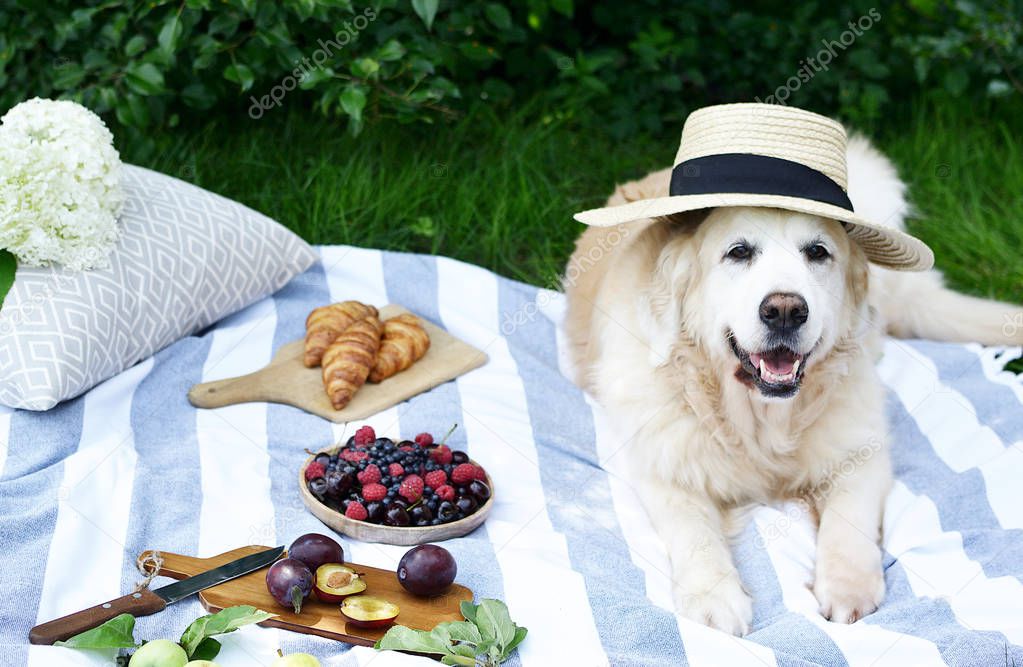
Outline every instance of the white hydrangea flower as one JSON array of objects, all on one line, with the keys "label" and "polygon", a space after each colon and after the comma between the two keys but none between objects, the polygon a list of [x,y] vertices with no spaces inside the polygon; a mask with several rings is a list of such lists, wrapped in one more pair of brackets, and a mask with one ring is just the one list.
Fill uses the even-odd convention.
[{"label": "white hydrangea flower", "polygon": [[121,161],[113,143],[113,136],[98,116],[78,103],[35,98],[17,105],[0,119],[0,247],[13,253],[21,265],[46,266],[58,264],[75,271],[109,266],[108,256],[119,237],[118,217],[125,199],[121,184]]}]

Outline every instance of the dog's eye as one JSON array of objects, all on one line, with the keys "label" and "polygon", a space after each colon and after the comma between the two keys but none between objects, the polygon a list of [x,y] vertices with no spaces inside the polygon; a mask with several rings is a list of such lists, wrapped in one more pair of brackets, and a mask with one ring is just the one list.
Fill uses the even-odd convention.
[{"label": "dog's eye", "polygon": [[813,262],[821,262],[827,259],[831,256],[827,247],[819,243],[815,243],[804,248],[804,254],[806,255],[807,259]]},{"label": "dog's eye", "polygon": [[737,261],[747,261],[753,256],[753,248],[744,243],[738,243],[730,247],[725,256],[729,259]]}]

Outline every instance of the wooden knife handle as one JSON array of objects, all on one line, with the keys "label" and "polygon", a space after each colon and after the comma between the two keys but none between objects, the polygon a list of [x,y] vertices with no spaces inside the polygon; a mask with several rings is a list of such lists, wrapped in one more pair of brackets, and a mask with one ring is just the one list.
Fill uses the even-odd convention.
[{"label": "wooden knife handle", "polygon": [[39,625],[30,630],[29,639],[32,644],[49,645],[57,641],[62,641],[80,633],[93,628],[123,613],[128,613],[136,617],[149,615],[163,610],[167,604],[165,600],[147,588],[139,592],[126,595],[110,601]]}]

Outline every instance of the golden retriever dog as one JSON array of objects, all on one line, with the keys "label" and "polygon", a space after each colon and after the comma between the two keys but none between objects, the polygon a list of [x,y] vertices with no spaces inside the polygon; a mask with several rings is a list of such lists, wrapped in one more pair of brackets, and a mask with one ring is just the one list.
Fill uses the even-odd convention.
[{"label": "golden retriever dog", "polygon": [[[879,542],[883,505],[891,483],[883,389],[875,368],[883,334],[1012,346],[1023,343],[1023,333],[1008,334],[1004,326],[1020,309],[944,289],[939,272],[907,273],[873,267],[837,221],[771,208],[736,207],[696,211],[608,227],[589,227],[579,239],[565,278],[569,306],[565,325],[579,384],[598,399],[623,433],[629,434],[627,458],[635,467],[636,488],[671,559],[676,609],[685,617],[737,635],[747,633],[752,617],[752,603],[732,562],[729,540],[744,510],[755,504],[797,498],[807,501],[818,521],[814,591],[824,617],[847,624],[873,612],[883,600],[885,588]],[[904,187],[891,163],[862,138],[853,137],[848,144],[849,195],[859,216],[900,227],[909,210]],[[607,205],[667,195],[670,169],[618,187]]]}]

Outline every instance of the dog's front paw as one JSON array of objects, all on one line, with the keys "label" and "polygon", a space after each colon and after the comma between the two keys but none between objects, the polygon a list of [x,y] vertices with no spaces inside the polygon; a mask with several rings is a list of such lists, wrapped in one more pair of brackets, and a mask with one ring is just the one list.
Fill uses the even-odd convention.
[{"label": "dog's front paw", "polygon": [[692,581],[693,577],[687,577],[688,582],[675,586],[674,597],[677,611],[686,618],[740,637],[748,633],[753,614],[751,598],[745,591],[736,571],[715,580],[713,577],[701,582]]},{"label": "dog's front paw", "polygon": [[872,549],[856,550],[825,549],[818,552],[813,591],[820,605],[819,612],[829,620],[842,623],[853,623],[876,610],[884,598],[885,584],[879,549],[871,544]]}]

